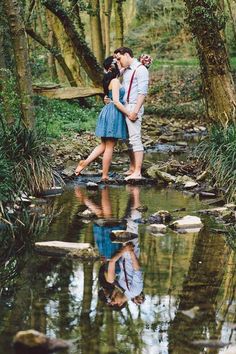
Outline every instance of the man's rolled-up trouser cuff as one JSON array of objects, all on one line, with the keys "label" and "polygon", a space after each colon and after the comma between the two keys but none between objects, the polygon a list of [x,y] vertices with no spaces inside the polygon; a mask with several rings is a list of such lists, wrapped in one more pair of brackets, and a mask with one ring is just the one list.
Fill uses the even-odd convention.
[{"label": "man's rolled-up trouser cuff", "polygon": [[[142,121],[143,109],[141,109],[141,110],[138,114],[138,118],[136,121],[132,121],[127,118],[126,117],[127,128],[128,126],[129,140],[129,149],[133,151],[134,152],[144,151],[144,150],[141,137],[141,125]],[[126,104],[126,108],[131,112],[135,105],[136,104]]]}]

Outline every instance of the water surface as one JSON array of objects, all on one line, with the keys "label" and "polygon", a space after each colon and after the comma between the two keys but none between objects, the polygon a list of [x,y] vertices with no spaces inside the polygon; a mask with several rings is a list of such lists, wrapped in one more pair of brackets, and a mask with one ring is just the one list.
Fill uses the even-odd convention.
[{"label": "water surface", "polygon": [[[138,258],[143,270],[143,291],[146,299],[140,306],[129,300],[126,307],[120,311],[112,311],[110,307],[98,299],[99,284],[98,273],[101,266],[100,260],[83,262],[66,258],[54,258],[36,254],[30,246],[22,253],[16,253],[11,262],[5,264],[2,272],[5,276],[0,296],[0,353],[12,354],[11,342],[13,335],[19,330],[33,328],[50,336],[71,340],[72,345],[67,354],[90,353],[157,353],[163,354],[204,353],[224,353],[227,347],[221,348],[222,343],[236,345],[236,304],[235,300],[236,274],[235,251],[228,246],[224,235],[213,233],[210,229],[212,221],[208,219],[203,220],[205,227],[197,234],[178,234],[170,230],[163,236],[156,236],[150,233],[145,222],[151,214],[159,210],[168,210],[174,218],[186,215],[197,215],[196,211],[207,206],[197,198],[169,188],[122,186],[123,187],[100,186],[98,190],[88,191],[83,184],[68,186],[62,195],[50,200],[48,208],[49,212],[54,208],[54,212],[59,212],[47,232],[40,236],[40,240],[58,240],[74,242],[89,242],[103,252],[109,252],[109,242],[107,243],[107,221],[115,220],[115,227],[125,227],[125,222],[130,221],[134,232],[138,232],[138,244],[140,251]],[[88,208],[96,214],[91,221],[77,215]],[[204,340],[209,344],[198,343]],[[113,244],[114,249],[119,244]],[[211,344],[214,348],[207,348]]]}]

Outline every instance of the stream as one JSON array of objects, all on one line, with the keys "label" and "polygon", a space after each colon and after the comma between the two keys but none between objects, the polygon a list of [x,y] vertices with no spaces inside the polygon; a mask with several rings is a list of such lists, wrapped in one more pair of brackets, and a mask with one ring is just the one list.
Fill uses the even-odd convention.
[{"label": "stream", "polygon": [[[52,337],[62,338],[71,341],[70,349],[63,352],[68,354],[89,353],[146,353],[150,354],[185,353],[197,354],[204,353],[225,353],[236,345],[236,293],[236,255],[228,244],[225,235],[210,231],[215,222],[208,217],[201,217],[205,227],[198,233],[177,233],[168,228],[165,235],[155,235],[151,233],[146,222],[150,215],[159,210],[168,210],[174,219],[187,215],[196,215],[199,209],[207,208],[207,203],[188,193],[177,191],[170,187],[146,186],[107,186],[101,185],[95,190],[88,190],[82,177],[67,186],[61,195],[47,198],[46,209],[55,216],[47,231],[40,236],[40,240],[57,240],[71,242],[88,242],[99,249],[100,255],[108,259],[123,245],[118,242],[111,242],[109,235],[112,230],[123,229],[128,225],[138,236],[133,241],[139,250],[137,256],[143,272],[143,282],[142,286],[143,302],[138,305],[130,299],[121,311],[112,311],[110,307],[97,297],[101,285],[98,278],[101,260],[83,262],[75,259],[43,256],[34,252],[33,247],[27,247],[23,254],[17,255],[5,265],[5,280],[0,299],[0,354],[13,354],[12,339],[17,331],[33,328]],[[81,213],[88,208],[94,212],[94,217],[90,219],[81,217]]]}]

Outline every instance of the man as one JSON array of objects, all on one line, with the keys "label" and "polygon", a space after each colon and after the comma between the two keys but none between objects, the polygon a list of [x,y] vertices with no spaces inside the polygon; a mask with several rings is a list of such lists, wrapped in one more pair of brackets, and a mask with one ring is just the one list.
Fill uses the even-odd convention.
[{"label": "man", "polygon": [[148,90],[149,74],[147,68],[143,65],[134,57],[131,49],[126,47],[120,47],[114,51],[115,56],[124,70],[122,83],[126,91],[124,98],[125,105],[130,112],[129,116],[126,119],[129,134],[130,154],[130,169],[125,173],[129,176],[125,180],[134,179],[142,179],[141,171],[144,151],[141,136],[141,127],[143,112],[144,112],[143,105]]}]

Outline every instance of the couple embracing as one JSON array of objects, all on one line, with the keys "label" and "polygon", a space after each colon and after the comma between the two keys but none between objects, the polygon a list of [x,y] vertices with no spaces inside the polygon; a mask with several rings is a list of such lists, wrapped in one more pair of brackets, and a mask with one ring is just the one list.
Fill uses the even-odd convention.
[{"label": "couple embracing", "polygon": [[109,181],[109,170],[115,145],[118,139],[129,140],[129,147],[130,165],[129,169],[125,174],[127,175],[126,180],[133,179],[142,179],[141,170],[143,159],[143,147],[141,137],[141,127],[143,111],[143,105],[148,88],[149,74],[147,68],[151,60],[149,56],[141,56],[138,60],[134,58],[132,50],[126,47],[122,47],[114,50],[114,55],[107,58],[104,62],[104,72],[103,85],[105,97],[105,105],[99,115],[95,135],[101,138],[101,142],[91,153],[86,160],[80,161],[75,171],[76,176],[93,161],[99,156],[103,154],[102,171],[102,181],[105,182]]}]

